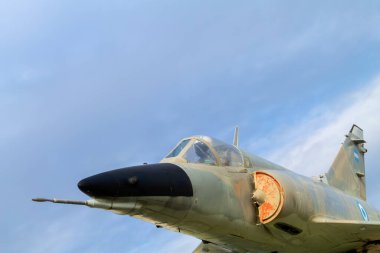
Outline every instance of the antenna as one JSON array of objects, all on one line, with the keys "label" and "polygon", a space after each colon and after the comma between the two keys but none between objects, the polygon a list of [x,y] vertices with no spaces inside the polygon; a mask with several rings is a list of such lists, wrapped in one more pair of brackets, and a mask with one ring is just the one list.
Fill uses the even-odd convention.
[{"label": "antenna", "polygon": [[234,134],[233,145],[236,147],[238,147],[239,131],[239,127],[237,125],[235,128]]},{"label": "antenna", "polygon": [[39,198],[35,198],[31,200],[37,202],[48,202],[64,204],[82,205],[84,205],[89,206],[88,201],[69,200],[53,199]]}]

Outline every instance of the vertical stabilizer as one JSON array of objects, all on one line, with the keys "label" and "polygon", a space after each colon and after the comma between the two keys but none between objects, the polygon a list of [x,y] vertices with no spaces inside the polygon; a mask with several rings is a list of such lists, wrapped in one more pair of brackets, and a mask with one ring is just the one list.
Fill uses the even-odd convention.
[{"label": "vertical stabilizer", "polygon": [[365,168],[364,155],[367,151],[364,147],[365,141],[363,135],[363,131],[360,127],[353,125],[344,142],[339,152],[326,176],[328,184],[341,190],[348,194],[366,200]]}]

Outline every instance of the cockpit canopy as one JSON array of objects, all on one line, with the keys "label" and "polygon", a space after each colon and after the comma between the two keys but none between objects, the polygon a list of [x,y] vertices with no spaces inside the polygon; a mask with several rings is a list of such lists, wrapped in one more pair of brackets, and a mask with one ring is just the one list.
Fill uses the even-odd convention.
[{"label": "cockpit canopy", "polygon": [[221,166],[246,167],[250,166],[244,162],[244,155],[239,149],[232,145],[223,142],[213,138],[204,136],[193,136],[195,137],[186,138],[180,141],[177,145],[163,160],[176,160],[177,162],[196,163],[210,165]]}]

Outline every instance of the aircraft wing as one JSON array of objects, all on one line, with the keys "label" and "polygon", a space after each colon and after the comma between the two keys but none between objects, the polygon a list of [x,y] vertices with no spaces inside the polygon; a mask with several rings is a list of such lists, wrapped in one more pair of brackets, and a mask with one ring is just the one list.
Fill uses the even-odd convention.
[{"label": "aircraft wing", "polygon": [[210,243],[204,244],[206,243],[201,242],[201,244],[192,252],[195,253],[202,253],[206,252],[211,253],[231,253],[231,251],[220,247],[214,244]]},{"label": "aircraft wing", "polygon": [[[313,226],[316,226],[320,228],[321,232],[330,232],[329,234],[335,231],[341,235],[350,238],[354,238],[367,241],[375,241],[380,240],[380,222],[376,221],[363,221],[341,220],[336,220],[323,217],[318,217],[313,219]],[[341,232],[344,231],[344,233]]]}]

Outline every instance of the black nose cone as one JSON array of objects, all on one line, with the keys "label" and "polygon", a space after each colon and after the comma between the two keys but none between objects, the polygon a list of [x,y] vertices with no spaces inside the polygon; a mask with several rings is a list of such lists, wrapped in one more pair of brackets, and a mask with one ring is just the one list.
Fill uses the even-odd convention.
[{"label": "black nose cone", "polygon": [[107,173],[102,173],[97,175],[86,178],[78,182],[78,188],[84,193],[88,195],[93,197],[98,196],[115,196],[118,194],[119,184],[118,180],[114,178],[112,173],[106,172]]},{"label": "black nose cone", "polygon": [[78,188],[84,193],[92,197],[120,197],[143,196],[193,196],[193,191],[190,179],[184,170],[177,165],[166,163],[161,163],[157,164],[145,165],[125,168],[110,171],[98,174],[81,180],[78,184]]}]

